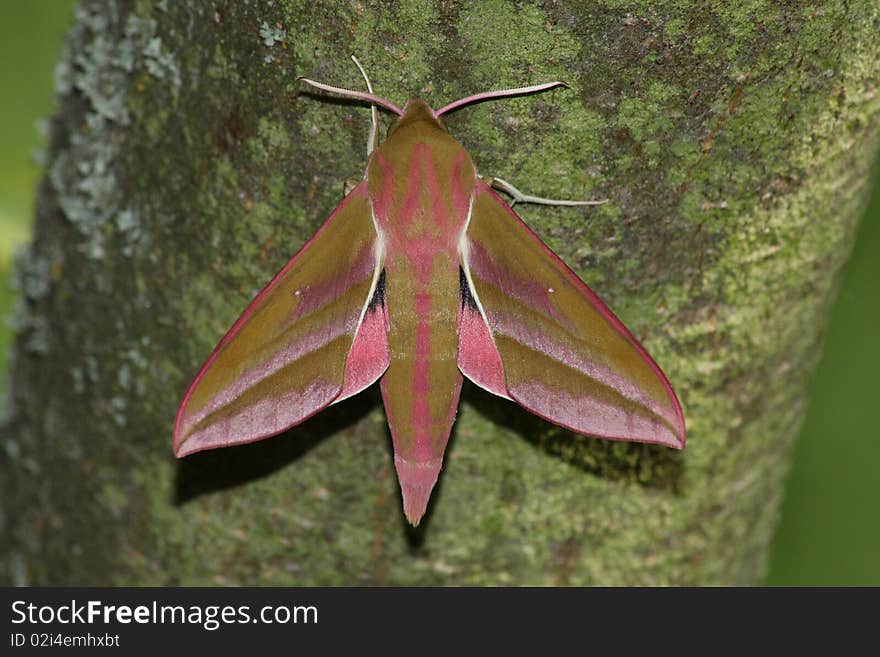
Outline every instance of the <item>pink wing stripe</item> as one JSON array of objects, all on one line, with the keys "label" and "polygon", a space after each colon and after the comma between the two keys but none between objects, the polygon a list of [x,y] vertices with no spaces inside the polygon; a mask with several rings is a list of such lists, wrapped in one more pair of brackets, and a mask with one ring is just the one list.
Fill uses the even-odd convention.
[{"label": "pink wing stripe", "polygon": [[[682,449],[685,443],[685,424],[680,404],[666,376],[633,335],[604,303],[516,214],[484,181],[476,179],[475,195],[486,195],[513,223],[512,230],[524,231],[532,243],[555,268],[564,281],[575,289],[608,323],[619,334],[629,342],[661,383],[669,400],[671,412],[607,368],[572,353],[566,346],[548,341],[547,337],[497,309],[486,309],[491,330],[500,335],[505,335],[564,364],[613,389],[628,399],[644,405],[672,424],[680,433],[660,423],[656,427],[654,421],[636,417],[624,419],[617,410],[613,411],[597,400],[589,400],[589,413],[595,413],[596,427],[591,424],[592,417],[585,413],[572,414],[579,407],[562,391],[550,392],[538,382],[520,383],[516,388],[507,386],[510,396],[519,404],[545,418],[577,431],[614,439],[633,439],[645,442],[658,442]],[[499,270],[483,246],[469,240],[465,263],[477,275],[520,300],[529,298],[529,293],[518,294],[514,289],[519,281],[504,275],[503,270]],[[543,304],[537,300],[531,306],[540,308]],[[547,320],[558,321],[550,312]]]},{"label": "pink wing stripe", "polygon": [[551,318],[555,322],[572,331],[571,323],[563,314],[559,312],[551,301],[547,288],[538,281],[515,276],[513,272],[496,264],[484,246],[478,242],[468,241],[468,261],[474,271],[478,271],[480,278],[503,291],[505,295],[518,301],[528,308],[538,311]]},{"label": "pink wing stripe", "polygon": [[[645,392],[638,386],[612,369],[590,360],[561,342],[553,340],[551,336],[507,313],[497,311],[492,314],[492,326],[495,333],[510,337],[529,349],[533,349],[539,344],[541,352],[550,358],[571,368],[596,381],[611,388],[624,397],[642,405],[673,423],[677,423],[677,417],[670,407],[660,403]],[[474,266],[474,271],[478,271],[478,267]]]},{"label": "pink wing stripe", "polygon": [[[247,391],[296,361],[341,337],[352,332],[357,317],[340,317],[338,321],[332,325],[322,327],[318,330],[308,333],[295,342],[287,345],[286,349],[275,354],[268,360],[240,374],[233,384],[223,389],[198,411],[187,416],[180,427],[184,432],[195,426],[213,414],[223,409]],[[262,435],[266,436],[284,429],[284,425],[279,429],[273,421],[271,431]],[[271,403],[280,405],[282,401],[266,400],[259,404]],[[242,409],[242,415],[251,415],[251,408]],[[331,384],[327,382],[319,388],[326,390]],[[335,393],[324,405],[328,405],[336,395]],[[218,435],[222,434],[222,430],[218,430]],[[186,438],[188,443],[192,438]]]},{"label": "pink wing stripe", "polygon": [[362,391],[376,381],[386,370],[390,361],[390,354],[387,335],[388,320],[386,306],[383,304],[367,310],[360,326],[346,363],[344,387],[333,403],[341,401]]},{"label": "pink wing stripe", "polygon": [[564,391],[545,386],[538,380],[512,387],[510,393],[513,400],[533,413],[545,419],[577,432],[612,439],[661,444],[676,448],[683,448],[682,440],[670,428],[656,417],[648,417],[625,412],[620,407],[585,396],[573,396]]},{"label": "pink wing stripe", "polygon": [[478,309],[463,303],[459,312],[459,344],[458,365],[461,372],[475,384],[496,395],[510,399],[507,390],[502,362],[496,346],[492,338],[488,327]]},{"label": "pink wing stripe", "polygon": [[[216,421],[195,430],[186,436],[186,441],[177,447],[175,454],[180,457],[202,450],[252,442],[274,435],[304,421],[330,404],[338,396],[339,386],[337,382],[317,379],[312,381],[306,389],[286,391],[276,398],[262,400],[255,404],[249,406],[245,412],[220,418]],[[242,436],[248,437],[242,440]]]},{"label": "pink wing stripe", "polygon": [[299,298],[299,302],[293,311],[289,313],[279,327],[279,334],[287,328],[302,318],[333,303],[339,296],[352,286],[374,276],[376,268],[376,253],[375,244],[369,244],[361,248],[351,264],[344,277],[335,277],[306,284],[293,292]]},{"label": "pink wing stripe", "polygon": [[[274,386],[273,394],[265,399],[256,400],[236,412],[224,413],[224,407],[255,386],[282,375],[284,369],[302,357],[344,335],[354,333],[361,313],[369,298],[364,299],[360,305],[337,315],[333,323],[303,334],[268,359],[244,371],[194,412],[190,407],[190,401],[205,377],[226,347],[236,339],[247,324],[263,306],[265,298],[275,290],[291,269],[296,266],[337,219],[351,221],[357,220],[357,215],[340,216],[355,198],[362,202],[367,195],[365,181],[348,195],[319,229],[260,292],[217,345],[188,388],[180,405],[174,426],[174,451],[178,457],[206,449],[255,441],[275,434],[303,421],[327,406],[338,396],[343,387],[342,382],[314,377],[310,382],[287,391],[281,386]],[[336,288],[352,286],[372,274],[378,265],[375,248],[360,252],[344,276],[344,285],[337,283]],[[303,288],[291,292],[306,296],[303,300],[311,312],[333,301],[326,295],[331,291],[320,285],[315,286],[316,295],[311,297],[307,283]],[[274,336],[283,341],[283,330]],[[291,316],[283,325],[288,325],[295,319]],[[360,219],[372,223],[369,215]],[[372,266],[368,261],[372,253]]]}]

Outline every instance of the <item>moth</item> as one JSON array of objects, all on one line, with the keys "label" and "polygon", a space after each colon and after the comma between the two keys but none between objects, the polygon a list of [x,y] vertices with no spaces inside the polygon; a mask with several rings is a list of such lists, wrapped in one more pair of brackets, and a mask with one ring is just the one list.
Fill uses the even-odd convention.
[{"label": "moth", "polygon": [[[493,190],[493,183],[520,201],[572,204],[525,196],[503,181],[480,178],[467,151],[448,132],[441,118],[453,110],[478,101],[536,93],[564,85],[560,81],[472,95],[435,110],[422,100],[409,100],[403,109],[375,95],[366,74],[368,94],[300,78],[312,88],[370,102],[374,114],[366,173],[314,235],[253,300],[205,362],[186,391],[175,420],[173,447],[178,458],[203,450],[256,441],[285,430],[380,381],[406,519],[418,525],[438,477],[456,413],[463,376],[488,391],[574,432],[608,439],[656,443],[680,449],[686,444],[682,408],[666,376],[626,327],[581,279],[558,258]],[[376,144],[376,105],[398,116],[383,143]]]}]

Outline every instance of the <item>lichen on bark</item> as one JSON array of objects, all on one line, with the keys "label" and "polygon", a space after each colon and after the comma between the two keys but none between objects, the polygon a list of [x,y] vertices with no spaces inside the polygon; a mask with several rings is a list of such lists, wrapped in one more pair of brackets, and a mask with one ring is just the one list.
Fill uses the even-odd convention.
[{"label": "lichen on bark", "polygon": [[[601,2],[585,5],[541,2],[227,3],[108,2],[84,2],[70,36],[57,87],[62,99],[40,195],[34,244],[18,269],[23,298],[4,436],[2,542],[6,581],[39,584],[733,584],[759,581],[793,439],[839,271],[850,249],[877,143],[880,9],[869,0],[825,3]],[[683,398],[690,439],[685,453],[574,436],[467,386],[444,470],[424,525],[411,531],[403,520],[384,419],[375,390],[351,399],[273,440],[174,461],[170,451],[171,425],[180,395],[196,368],[249,300],[339,202],[345,180],[362,172],[369,114],[360,104],[302,93],[297,74],[359,89],[362,82],[347,57],[354,51],[364,63],[378,93],[398,103],[417,95],[436,105],[478,91],[563,78],[573,89],[475,106],[448,116],[449,129],[470,151],[481,173],[499,175],[544,197],[608,197],[612,202],[590,210],[517,207],[526,221],[611,305],[661,363]]]}]

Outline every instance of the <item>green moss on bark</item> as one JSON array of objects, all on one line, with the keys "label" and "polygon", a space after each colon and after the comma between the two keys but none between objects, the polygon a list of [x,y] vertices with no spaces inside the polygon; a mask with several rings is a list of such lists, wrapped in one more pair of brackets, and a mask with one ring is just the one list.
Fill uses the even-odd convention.
[{"label": "green moss on bark", "polygon": [[[360,3],[231,3],[220,9],[175,3],[85,3],[69,39],[47,179],[42,186],[35,243],[20,275],[26,283],[5,443],[3,546],[8,581],[37,583],[514,584],[733,584],[759,581],[782,482],[839,269],[848,254],[877,143],[880,10],[870,2],[829,2],[820,9],[793,3],[601,2],[577,11],[550,3],[390,3],[380,10]],[[404,524],[379,397],[374,390],[330,409],[277,439],[174,461],[170,452],[171,425],[180,395],[199,364],[255,292],[282,266],[339,201],[345,179],[361,174],[370,113],[359,104],[300,93],[297,74],[361,89],[351,52],[363,61],[378,93],[398,103],[419,95],[435,105],[478,91],[562,78],[573,89],[474,106],[448,116],[449,129],[470,150],[479,169],[546,197],[609,197],[611,203],[590,210],[518,207],[525,220],[614,308],[664,367],[683,399],[691,437],[684,453],[573,436],[467,386],[443,473],[425,522],[415,531]]]}]

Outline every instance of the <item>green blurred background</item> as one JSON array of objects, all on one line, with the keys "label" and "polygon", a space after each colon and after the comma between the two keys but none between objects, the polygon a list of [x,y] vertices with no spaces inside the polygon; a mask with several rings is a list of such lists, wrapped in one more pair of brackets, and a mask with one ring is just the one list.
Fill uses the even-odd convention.
[{"label": "green blurred background", "polygon": [[[880,585],[880,450],[880,431],[870,415],[880,391],[876,375],[880,368],[880,294],[877,290],[880,272],[880,176],[876,175],[871,201],[860,229],[853,256],[845,269],[839,295],[826,337],[824,353],[811,386],[811,399],[804,428],[798,440],[779,527],[772,547],[767,585]],[[15,300],[8,281],[15,247],[28,239],[33,212],[35,187],[41,172],[32,155],[46,144],[38,129],[38,122],[54,112],[53,69],[62,49],[64,32],[73,19],[74,0],[0,0],[0,87],[3,99],[0,108],[0,316],[7,316]],[[5,369],[5,359],[13,335],[5,322],[0,329],[0,368]]]}]

